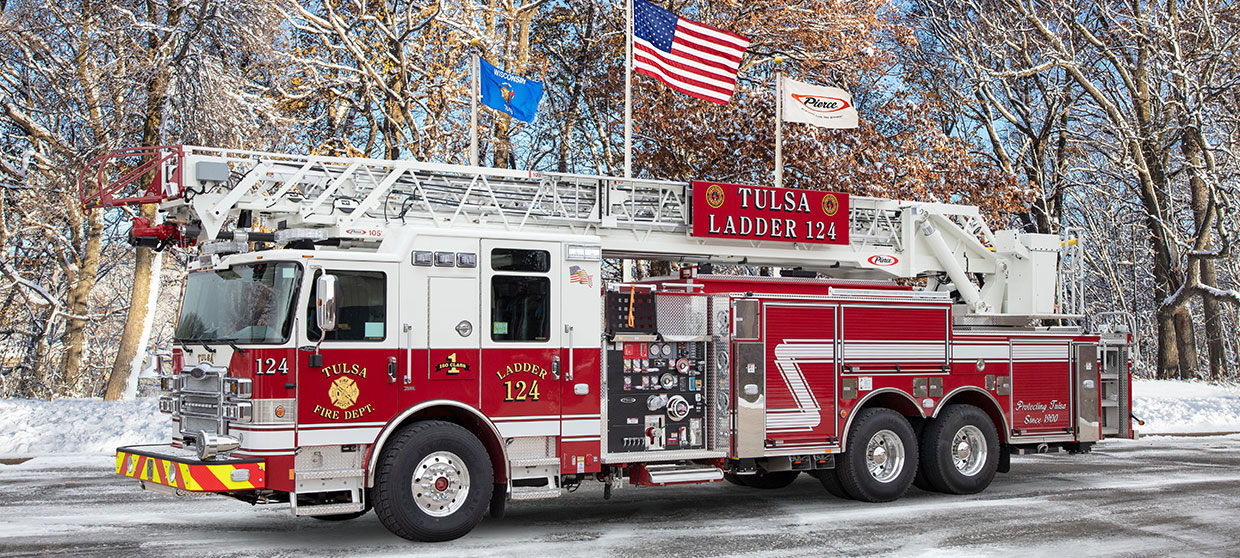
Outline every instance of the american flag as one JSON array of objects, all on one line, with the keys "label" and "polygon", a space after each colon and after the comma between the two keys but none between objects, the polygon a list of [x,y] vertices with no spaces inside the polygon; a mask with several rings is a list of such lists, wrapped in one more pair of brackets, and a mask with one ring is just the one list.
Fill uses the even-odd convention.
[{"label": "american flag", "polygon": [[586,284],[589,288],[593,286],[592,276],[581,267],[574,265],[569,267],[570,275],[570,283]]},{"label": "american flag", "polygon": [[645,0],[632,0],[634,9],[633,64],[636,72],[659,80],[676,90],[696,98],[720,104],[727,104],[734,91],[740,62],[750,42],[747,38],[735,33],[707,26],[656,6]]}]

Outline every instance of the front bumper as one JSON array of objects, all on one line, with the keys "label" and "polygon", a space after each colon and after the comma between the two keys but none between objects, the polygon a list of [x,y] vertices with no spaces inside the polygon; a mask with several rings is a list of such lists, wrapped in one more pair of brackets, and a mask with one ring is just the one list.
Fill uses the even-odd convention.
[{"label": "front bumper", "polygon": [[143,445],[118,448],[116,455],[116,474],[190,492],[228,492],[261,489],[265,488],[265,461],[261,459],[214,459],[206,462],[198,459],[195,452],[166,445]]}]

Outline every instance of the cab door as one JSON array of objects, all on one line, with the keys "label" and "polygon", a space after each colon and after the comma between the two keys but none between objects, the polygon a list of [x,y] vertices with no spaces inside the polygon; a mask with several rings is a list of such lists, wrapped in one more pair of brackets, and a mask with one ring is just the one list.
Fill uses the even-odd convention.
[{"label": "cab door", "polygon": [[[311,267],[310,290],[305,308],[306,326],[298,334],[300,346],[296,385],[297,399],[297,439],[300,446],[371,443],[396,409],[398,389],[398,372],[403,364],[403,354],[399,350],[399,337],[395,327],[398,309],[395,300],[398,269],[396,265],[356,262],[327,262]],[[337,276],[337,328],[323,336],[315,325],[314,306],[317,278],[325,273]],[[315,344],[318,348],[322,365],[310,366]]]},{"label": "cab door", "polygon": [[560,244],[552,242],[485,240],[481,242],[479,262],[482,295],[481,338],[481,391],[482,409],[494,422],[504,438],[536,437],[559,437],[561,430],[561,323],[562,257]]}]

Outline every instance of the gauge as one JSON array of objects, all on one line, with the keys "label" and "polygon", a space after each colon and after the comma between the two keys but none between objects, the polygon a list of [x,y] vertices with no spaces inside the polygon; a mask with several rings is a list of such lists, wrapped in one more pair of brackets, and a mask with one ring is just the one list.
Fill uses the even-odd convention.
[{"label": "gauge", "polygon": [[674,395],[667,402],[667,412],[669,417],[674,421],[679,421],[687,417],[690,411],[691,407],[687,400],[683,397],[679,395]]},{"label": "gauge", "polygon": [[666,373],[662,375],[660,382],[663,388],[668,389],[675,387],[678,383],[677,378],[670,373]]},{"label": "gauge", "polygon": [[678,360],[675,365],[677,370],[682,373],[687,373],[690,368],[690,360],[681,358],[683,359]]}]

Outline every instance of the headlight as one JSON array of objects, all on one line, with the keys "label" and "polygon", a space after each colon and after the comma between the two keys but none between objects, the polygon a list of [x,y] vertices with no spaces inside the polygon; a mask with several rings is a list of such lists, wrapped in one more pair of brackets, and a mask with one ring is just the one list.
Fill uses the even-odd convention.
[{"label": "headlight", "polygon": [[223,414],[225,419],[234,422],[250,422],[252,418],[252,411],[251,404],[247,402],[226,402],[223,407]]},{"label": "headlight", "polygon": [[180,375],[162,375],[159,377],[161,390],[167,392],[175,392],[180,390],[182,386],[181,378]]},{"label": "headlight", "polygon": [[252,396],[252,380],[245,378],[227,378],[223,380],[223,388],[225,395],[240,398],[247,399]]},{"label": "headlight", "polygon": [[175,396],[161,396],[159,402],[159,409],[161,413],[177,414],[179,411],[179,398]]}]

